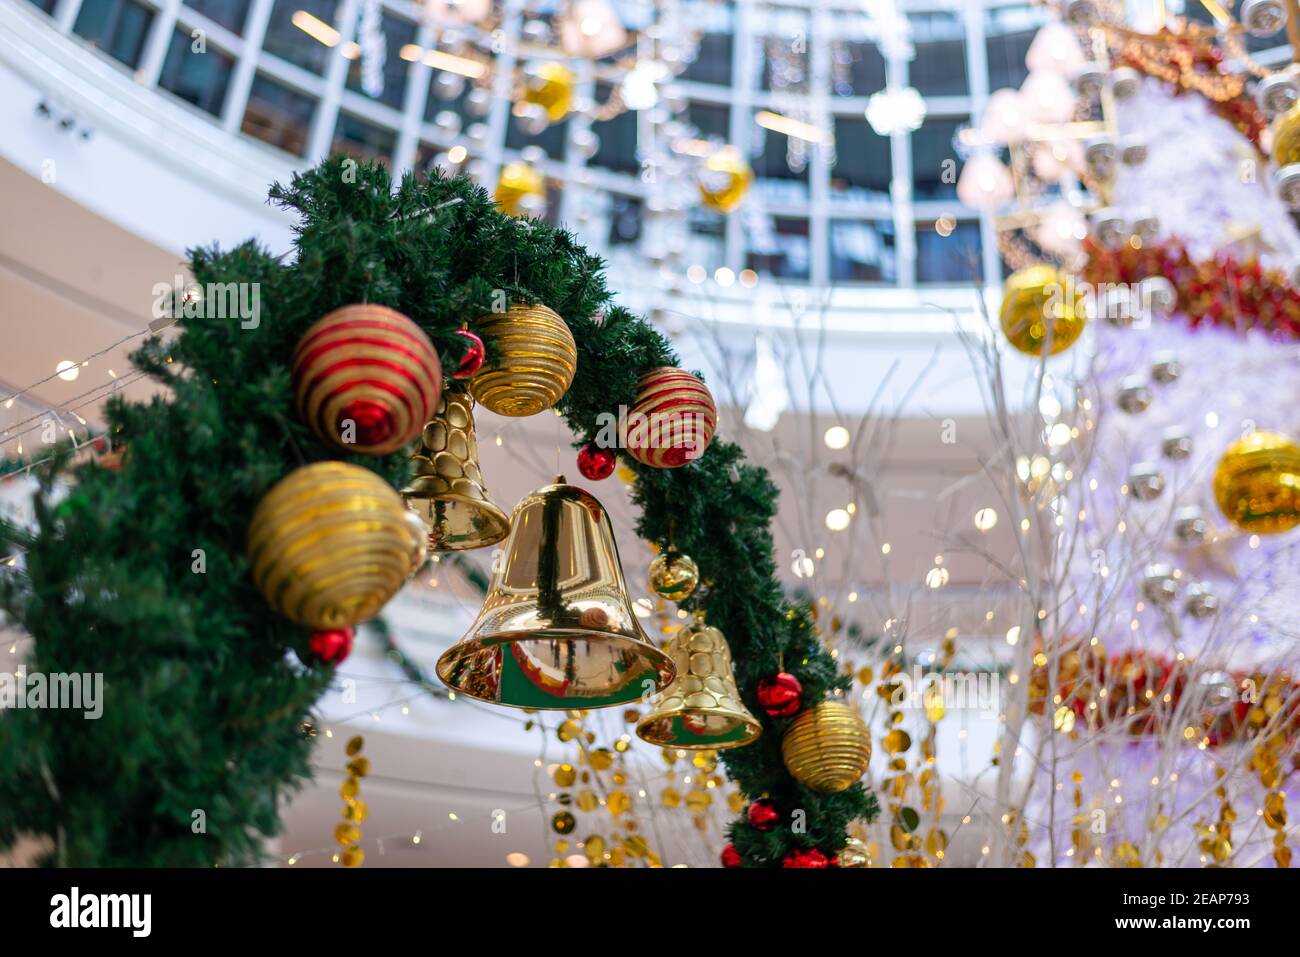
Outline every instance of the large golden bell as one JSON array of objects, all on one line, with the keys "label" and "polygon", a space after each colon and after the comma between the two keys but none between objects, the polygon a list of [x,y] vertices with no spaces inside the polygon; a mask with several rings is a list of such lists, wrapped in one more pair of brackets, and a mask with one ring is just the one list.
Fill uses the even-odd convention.
[{"label": "large golden bell", "polygon": [[733,673],[730,649],[720,629],[698,622],[677,632],[667,648],[676,666],[677,676],[652,703],[651,711],[638,722],[636,734],[643,739],[659,746],[685,749],[724,749],[746,746],[761,734],[762,726],[745,707],[740,698]]},{"label": "large golden bell", "polygon": [[505,538],[509,531],[508,518],[489,497],[479,469],[473,413],[473,399],[464,391],[450,388],[444,391],[436,417],[424,426],[419,450],[411,456],[416,474],[401,493],[409,508],[419,515],[429,530],[429,548],[434,552],[467,550],[493,545]]},{"label": "large golden bell", "polygon": [[456,691],[494,704],[533,709],[587,709],[625,704],[651,694],[675,677],[673,660],[649,640],[640,627],[629,600],[610,522],[601,504],[587,492],[560,479],[524,498],[513,510],[510,536],[479,616],[464,638],[441,656],[436,667],[439,678]]}]

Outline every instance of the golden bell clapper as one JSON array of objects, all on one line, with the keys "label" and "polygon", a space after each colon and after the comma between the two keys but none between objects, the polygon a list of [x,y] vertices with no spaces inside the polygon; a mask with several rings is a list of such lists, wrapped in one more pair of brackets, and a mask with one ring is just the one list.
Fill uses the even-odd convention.
[{"label": "golden bell clapper", "polygon": [[1000,316],[1001,328],[1009,343],[1020,352],[1033,356],[1041,356],[1046,348],[1052,356],[1063,352],[1078,340],[1086,322],[1086,293],[1074,283],[1071,277],[1050,265],[1038,264],[1017,270],[1005,280]]},{"label": "golden bell clapper", "polygon": [[1300,448],[1294,440],[1278,432],[1254,431],[1227,447],[1216,468],[1213,478],[1213,491],[1217,504],[1226,518],[1243,531],[1255,534],[1274,534],[1288,531],[1300,524]]},{"label": "golden bell clapper", "polygon": [[504,312],[481,317],[475,325],[475,331],[498,356],[496,365],[486,365],[469,380],[469,391],[475,400],[493,413],[511,417],[531,416],[550,408],[568,391],[577,370],[577,347],[571,332],[562,318],[544,305],[513,304]]},{"label": "golden bell clapper", "polygon": [[671,657],[653,644],[640,627],[627,591],[611,524],[603,507],[591,494],[560,479],[526,496],[512,511],[510,533],[480,613],[464,638],[441,656],[436,667],[440,679],[458,693],[504,706],[547,710],[608,707],[646,698],[672,680],[676,671]]},{"label": "golden bell clapper", "polygon": [[667,649],[676,664],[677,676],[652,702],[650,711],[637,724],[637,736],[659,746],[686,749],[725,749],[745,746],[761,735],[762,727],[741,701],[734,676],[730,650],[722,631],[700,620],[674,634]]},{"label": "golden bell clapper", "polygon": [[408,506],[426,524],[429,547],[434,552],[458,551],[491,546],[503,540],[509,532],[509,519],[490,497],[484,485],[479,466],[472,398],[462,389],[446,388],[443,393],[437,415],[424,428],[418,450],[410,457],[416,473],[401,493]]},{"label": "golden bell clapper", "polygon": [[371,618],[403,587],[422,555],[421,535],[412,525],[400,496],[378,475],[360,466],[327,460],[300,467],[274,485],[259,502],[250,523],[246,548],[254,582],[272,607],[292,621],[318,629],[341,629]]}]

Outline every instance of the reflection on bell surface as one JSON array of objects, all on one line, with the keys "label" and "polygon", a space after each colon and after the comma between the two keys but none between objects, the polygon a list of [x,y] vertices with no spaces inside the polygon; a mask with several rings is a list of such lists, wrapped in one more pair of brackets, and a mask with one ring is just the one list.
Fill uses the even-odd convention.
[{"label": "reflection on bell surface", "polygon": [[671,681],[675,672],[672,658],[654,645],[642,631],[629,600],[610,522],[601,504],[587,492],[560,479],[524,498],[512,511],[510,535],[479,616],[465,637],[440,657],[436,673],[453,690],[491,703],[530,709],[596,708],[623,704],[644,697]]},{"label": "reflection on bell surface", "polygon": [[438,413],[423,429],[419,450],[411,456],[416,473],[401,493],[407,504],[422,519],[429,530],[429,549],[434,552],[457,551],[486,547],[498,543],[508,534],[508,521],[504,513],[489,497],[479,470],[472,398],[463,390],[448,388],[443,391]]},{"label": "reflection on bell surface", "polygon": [[652,703],[651,711],[638,722],[637,733],[642,739],[661,746],[685,749],[724,749],[746,746],[761,734],[762,726],[744,706],[737,690],[729,647],[721,630],[697,620],[692,626],[680,629],[667,646],[677,668],[677,675]]}]

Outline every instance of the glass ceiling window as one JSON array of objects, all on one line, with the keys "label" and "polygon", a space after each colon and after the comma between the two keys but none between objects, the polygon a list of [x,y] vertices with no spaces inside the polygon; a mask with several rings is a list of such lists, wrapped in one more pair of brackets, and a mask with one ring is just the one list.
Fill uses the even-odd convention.
[{"label": "glass ceiling window", "polygon": [[[896,17],[883,16],[889,0],[665,0],[650,7],[637,0],[611,0],[630,39],[623,48],[582,61],[557,54],[564,6],[550,0],[480,0],[493,14],[483,44],[472,43],[477,27],[436,28],[421,24],[421,3],[381,0],[377,34],[362,36],[366,0],[107,0],[60,0],[61,21],[100,53],[229,128],[306,163],[331,150],[423,171],[433,162],[468,170],[492,183],[505,164],[525,158],[543,173],[547,220],[566,222],[596,251],[633,263],[664,254],[665,241],[653,218],[663,204],[650,158],[648,111],[670,111],[670,134],[692,157],[729,143],[753,170],[746,202],[729,215],[702,207],[689,180],[683,188],[684,226],[673,248],[685,267],[747,269],[780,281],[915,286],[1001,279],[992,220],[956,200],[956,134],[980,115],[989,92],[1022,83],[1025,53],[1048,14],[1032,2],[896,0]],[[520,88],[494,81],[493,69],[521,70],[551,61],[571,69],[573,110],[549,123],[512,103]],[[682,72],[630,88],[615,63],[637,54],[636,28],[674,9],[679,20],[662,34],[681,43]],[[915,88],[925,110],[913,127],[879,131],[865,117],[873,95],[897,106],[902,87]],[[384,64],[368,76],[362,40],[383,46]],[[212,27],[205,53],[191,50],[191,30]],[[1280,36],[1249,40],[1252,51],[1285,43]],[[1184,15],[1207,20],[1203,5],[1187,2]],[[651,90],[650,101],[608,108]]]}]

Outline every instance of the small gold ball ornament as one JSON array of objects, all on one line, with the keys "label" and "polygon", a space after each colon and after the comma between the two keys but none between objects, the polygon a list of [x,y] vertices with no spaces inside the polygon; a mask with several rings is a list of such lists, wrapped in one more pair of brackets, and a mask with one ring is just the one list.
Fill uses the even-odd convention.
[{"label": "small gold ball ornament", "polygon": [[475,330],[499,357],[496,367],[485,367],[470,380],[469,389],[474,400],[496,414],[513,417],[531,416],[550,408],[565,394],[572,382],[577,368],[577,346],[569,328],[560,316],[543,304],[513,305],[505,313],[486,316],[478,321]]},{"label": "small gold ball ornament", "polygon": [[1300,446],[1289,437],[1275,432],[1256,431],[1235,442],[1226,449],[1216,468],[1213,479],[1214,496],[1225,518],[1244,531],[1257,534],[1274,534],[1288,531],[1300,524]]},{"label": "small gold ball ornament", "polygon": [[571,108],[576,78],[571,70],[562,64],[554,62],[546,62],[528,70],[523,91],[523,101],[543,108],[546,112],[548,120],[553,123],[563,120]]},{"label": "small gold ball ornament", "polygon": [[698,186],[703,205],[707,208],[724,214],[732,212],[741,204],[749,189],[753,179],[752,170],[735,147],[727,146],[712,153],[706,160],[698,175]]},{"label": "small gold ball ornament", "polygon": [[405,584],[420,549],[419,533],[406,517],[407,511],[398,493],[374,472],[351,464],[329,461],[299,467],[271,488],[259,502],[249,526],[247,552],[254,582],[272,607],[287,618],[315,629],[343,629],[374,616]]},{"label": "small gold ball ornament", "polygon": [[782,756],[787,768],[795,779],[805,786],[820,792],[839,792],[847,789],[860,779],[867,768],[871,754],[871,743],[868,729],[856,709],[838,701],[827,700],[800,713],[789,726],[782,741]]},{"label": "small gold ball ornament", "polygon": [[546,192],[545,180],[541,172],[529,163],[522,161],[513,161],[502,166],[493,196],[494,203],[507,215],[515,217],[538,212],[545,202]]},{"label": "small gold ball ornament", "polygon": [[690,557],[672,549],[667,549],[653,559],[649,567],[648,584],[653,591],[663,597],[676,602],[683,601],[694,592],[699,582],[699,568]]},{"label": "small gold ball ornament", "polygon": [[1020,352],[1033,356],[1041,356],[1048,345],[1049,329],[1051,334],[1050,355],[1062,353],[1078,340],[1086,322],[1086,297],[1070,277],[1050,265],[1038,264],[1017,270],[1005,280],[1000,317],[1001,327],[1009,343]]}]

